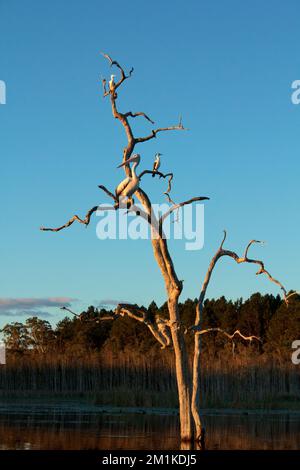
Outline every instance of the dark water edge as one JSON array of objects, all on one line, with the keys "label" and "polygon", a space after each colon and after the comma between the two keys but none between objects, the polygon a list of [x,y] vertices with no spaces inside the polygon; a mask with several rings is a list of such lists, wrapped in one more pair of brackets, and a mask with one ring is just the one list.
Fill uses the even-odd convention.
[{"label": "dark water edge", "polygon": [[[0,404],[0,450],[88,450],[92,449],[113,450],[180,450],[178,413],[173,409],[131,409],[109,408],[77,403],[27,403],[7,402]],[[207,432],[207,448],[213,450],[219,449],[244,450],[256,449],[273,450],[300,450],[300,413],[281,411],[272,412],[225,410],[203,410],[203,419]]]}]

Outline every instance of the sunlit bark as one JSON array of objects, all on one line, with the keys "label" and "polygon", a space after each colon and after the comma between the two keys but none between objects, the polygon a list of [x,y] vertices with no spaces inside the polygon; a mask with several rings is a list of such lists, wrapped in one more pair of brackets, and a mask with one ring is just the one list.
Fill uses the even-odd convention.
[{"label": "sunlit bark", "polygon": [[[113,314],[100,317],[95,321],[112,321],[118,318],[126,316],[144,324],[158,342],[163,349],[171,345],[174,349],[179,406],[181,437],[182,441],[190,441],[195,437],[199,448],[204,448],[205,432],[200,416],[201,394],[201,337],[212,332],[223,334],[230,340],[237,336],[246,341],[261,340],[253,335],[247,335],[237,330],[232,334],[219,328],[202,329],[202,325],[204,301],[212,273],[219,259],[224,256],[232,257],[237,263],[253,263],[259,265],[257,275],[265,274],[269,280],[279,286],[283,293],[286,304],[289,297],[284,286],[267,271],[262,261],[248,258],[248,252],[251,245],[259,242],[252,239],[247,246],[243,257],[239,257],[235,252],[222,249],[226,235],[210,264],[203,283],[196,309],[195,324],[188,330],[189,334],[194,333],[193,374],[191,378],[185,338],[186,329],[182,325],[179,313],[178,303],[182,290],[182,282],[178,279],[163,231],[163,225],[165,220],[181,207],[209,198],[200,196],[175,204],[170,195],[172,187],[173,173],[164,174],[158,171],[144,170],[138,176],[140,182],[145,175],[151,174],[160,178],[168,178],[168,187],[165,194],[171,206],[164,214],[157,218],[153,212],[151,201],[143,189],[139,186],[134,195],[138,198],[142,208],[137,206],[132,202],[128,209],[149,223],[151,230],[151,240],[154,257],[157,263],[164,281],[167,297],[169,317],[167,320],[159,317],[148,318],[146,310],[135,305],[129,304],[119,304]],[[111,66],[116,67],[120,73],[120,79],[115,83],[111,80],[108,87],[106,80],[102,79],[103,91],[103,96],[110,99],[112,114],[123,126],[127,139],[122,155],[123,163],[131,157],[136,145],[152,140],[159,134],[163,132],[185,130],[180,117],[178,125],[155,128],[145,136],[135,137],[129,120],[141,117],[152,124],[155,122],[145,113],[128,111],[124,113],[120,112],[117,107],[118,89],[123,83],[132,76],[133,67],[127,75],[122,66],[107,54],[103,54]],[[69,227],[76,221],[88,227],[92,215],[99,209],[104,210],[119,210],[119,205],[115,194],[102,185],[98,186],[110,198],[114,200],[114,206],[93,206],[86,214],[84,218],[74,215],[65,224],[55,228],[40,228],[44,231],[57,232]],[[131,170],[129,165],[124,165],[125,176],[131,176]],[[83,318],[69,309],[64,308],[81,319]]]}]

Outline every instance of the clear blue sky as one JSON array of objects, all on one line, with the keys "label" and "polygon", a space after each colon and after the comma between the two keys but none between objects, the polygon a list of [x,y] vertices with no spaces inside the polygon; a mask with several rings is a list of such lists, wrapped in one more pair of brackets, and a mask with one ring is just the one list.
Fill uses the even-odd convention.
[{"label": "clear blue sky", "polygon": [[[151,166],[156,151],[164,153],[163,168],[177,173],[172,197],[177,201],[197,195],[211,196],[205,207],[205,247],[199,252],[186,252],[181,242],[170,243],[179,278],[185,281],[183,298],[197,296],[207,266],[220,241],[224,227],[228,232],[227,247],[241,252],[249,239],[256,238],[268,241],[266,246],[253,248],[252,255],[264,259],[269,270],[289,288],[299,289],[299,202],[300,106],[291,104],[291,82],[300,78],[299,25],[300,4],[297,0],[281,1],[176,1],[74,1],[0,0],[0,78],[7,84],[7,104],[0,106],[1,203],[0,325],[8,321],[22,320],[34,312],[51,313],[53,322],[61,316],[57,306],[69,299],[75,310],[106,299],[120,299],[147,304],[154,298],[159,305],[165,300],[165,290],[148,241],[99,241],[96,236],[96,218],[87,229],[77,224],[58,234],[39,232],[39,225],[58,226],[75,213],[83,214],[93,205],[107,201],[96,186],[101,183],[113,189],[122,175],[115,167],[120,162],[125,138],[121,126],[112,117],[108,101],[102,99],[100,77],[111,72],[99,51],[107,51],[128,69],[133,65],[136,70],[119,94],[120,110],[145,111],[160,125],[175,124],[181,113],[190,132],[167,133],[140,147],[145,168]],[[255,276],[255,266],[236,266],[231,260],[221,260],[208,292],[208,296],[246,297],[256,291],[278,293],[277,289],[265,279]],[[150,179],[145,180],[145,187],[157,197],[165,188],[165,183]],[[133,126],[142,135],[151,129],[147,122],[139,121]]]}]

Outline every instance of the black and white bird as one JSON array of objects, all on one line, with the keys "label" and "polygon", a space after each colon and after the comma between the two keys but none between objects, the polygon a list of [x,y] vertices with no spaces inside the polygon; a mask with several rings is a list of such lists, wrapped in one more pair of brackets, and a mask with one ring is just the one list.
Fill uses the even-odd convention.
[{"label": "black and white bird", "polygon": [[[156,172],[157,172],[160,167],[160,157],[163,155],[160,153],[156,153],[154,162],[153,166],[153,170],[151,171]],[[153,172],[152,177],[156,176],[155,175]]]}]

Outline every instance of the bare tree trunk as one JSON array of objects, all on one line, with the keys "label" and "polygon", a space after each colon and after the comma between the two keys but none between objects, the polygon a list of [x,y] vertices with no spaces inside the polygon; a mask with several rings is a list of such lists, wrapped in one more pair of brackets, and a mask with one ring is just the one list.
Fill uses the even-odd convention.
[{"label": "bare tree trunk", "polygon": [[196,309],[196,313],[195,324],[193,328],[195,332],[194,349],[193,374],[192,403],[192,412],[195,425],[196,438],[203,449],[205,442],[205,430],[202,425],[200,415],[201,393],[201,336],[206,333],[217,331],[222,333],[231,340],[237,335],[250,342],[254,340],[262,341],[258,337],[253,335],[249,336],[245,336],[237,329],[232,335],[224,331],[220,328],[212,328],[202,329],[202,321],[205,295],[214,269],[219,259],[225,256],[232,257],[238,264],[245,263],[258,264],[260,267],[256,275],[265,274],[269,280],[279,286],[284,294],[284,300],[288,305],[288,297],[287,292],[283,285],[266,270],[264,264],[261,260],[253,259],[249,259],[248,254],[249,248],[255,243],[262,243],[257,240],[251,240],[248,244],[242,257],[233,251],[222,249],[226,238],[226,232],[224,232],[224,237],[219,248],[213,257],[208,268],[201,290]]},{"label": "bare tree trunk", "polygon": [[158,234],[152,234],[152,244],[155,258],[160,269],[165,282],[166,289],[168,296],[168,300],[169,322],[175,358],[176,376],[178,392],[180,427],[180,435],[182,441],[191,441],[193,438],[193,426],[191,410],[191,383],[188,356],[179,313],[178,302],[182,289],[182,284],[178,279],[174,269],[173,263],[169,253],[166,240],[160,237],[157,239]]},{"label": "bare tree trunk", "polygon": [[180,424],[180,433],[182,441],[189,441],[193,439],[193,426],[191,412],[191,385],[188,358],[187,352],[179,317],[178,306],[178,295],[174,298],[169,298],[168,302],[168,306],[171,324],[171,331],[175,355],[176,375],[178,391]]},{"label": "bare tree trunk", "polygon": [[[201,342],[202,340],[201,335],[195,335],[194,344],[193,371],[192,401],[192,413],[194,421],[195,427],[195,437],[197,441],[202,442],[202,445],[204,445],[204,429],[202,425],[200,414],[201,398]],[[202,318],[202,307],[198,302],[196,309],[196,317],[195,326],[201,326]]]},{"label": "bare tree trunk", "polygon": [[[202,449],[204,444],[204,429],[200,420],[201,362],[201,335],[213,331],[223,332],[230,340],[237,334],[245,340],[260,339],[252,335],[248,337],[243,335],[237,330],[231,335],[218,328],[201,329],[203,303],[212,272],[218,260],[225,255],[232,258],[238,263],[253,263],[259,265],[257,275],[264,274],[283,291],[285,301],[288,305],[289,296],[283,285],[266,270],[263,261],[248,258],[248,250],[253,243],[261,243],[256,240],[251,240],[247,246],[243,257],[240,257],[234,252],[223,249],[226,233],[219,249],[213,258],[208,269],[201,291],[197,306],[195,324],[192,328],[195,332],[193,374],[193,386],[191,391],[191,382],[188,357],[183,330],[179,315],[178,300],[182,291],[182,281],[178,280],[170,254],[168,250],[167,242],[163,235],[163,226],[164,220],[180,207],[202,200],[209,199],[205,197],[195,197],[175,205],[170,197],[172,173],[163,174],[157,171],[145,170],[139,175],[139,183],[143,175],[148,174],[165,178],[169,176],[168,188],[165,194],[172,205],[167,212],[157,219],[153,214],[151,202],[147,194],[138,186],[134,194],[142,204],[144,210],[135,209],[136,214],[147,220],[151,227],[153,252],[164,280],[168,299],[169,320],[161,319],[157,322],[152,322],[145,318],[142,310],[133,305],[118,305],[119,313],[102,320],[117,318],[125,314],[139,321],[144,322],[154,336],[163,347],[169,346],[171,338],[174,348],[179,404],[181,435],[182,441],[191,441],[193,437],[193,427],[192,416],[195,424],[196,438]],[[133,152],[136,145],[156,138],[159,133],[167,131],[184,130],[181,117],[178,125],[153,129],[148,135],[141,137],[135,137],[128,118],[144,117],[148,122],[155,123],[143,112],[131,112],[121,113],[117,108],[116,101],[118,97],[117,91],[124,81],[132,76],[133,67],[127,76],[124,70],[117,61],[113,60],[108,54],[103,54],[110,64],[118,68],[120,72],[120,79],[116,84],[112,76],[107,90],[107,82],[103,78],[104,97],[110,96],[113,117],[119,120],[126,132],[127,144],[123,151],[123,163],[127,162]],[[95,205],[89,210],[84,218],[75,215],[62,226],[55,228],[49,228],[41,227],[41,230],[57,232],[70,226],[76,221],[87,226],[90,222],[91,217],[100,207]],[[99,188],[115,201],[115,205],[110,209],[117,210],[119,206],[118,197],[101,185]],[[127,177],[132,177],[130,165],[125,165],[124,169]]]},{"label": "bare tree trunk", "polygon": [[[162,234],[163,219],[158,222],[154,216],[150,200],[146,193],[140,187],[135,193],[142,205],[147,216],[151,216],[152,243],[154,255],[163,277],[168,297],[169,323],[175,354],[176,375],[178,391],[181,434],[181,439],[185,441],[193,439],[193,426],[191,412],[191,384],[189,366],[187,352],[180,319],[178,307],[178,300],[182,290],[182,282],[178,280],[171,257],[168,250],[167,243]],[[157,133],[160,132],[184,129],[181,120],[177,126],[166,127],[154,130],[147,136],[140,138],[134,137],[131,127],[128,121],[128,117],[144,116],[148,121],[153,122],[145,113],[120,113],[117,108],[116,103],[117,95],[116,90],[126,79],[130,77],[133,70],[133,68],[127,77],[125,72],[118,62],[114,61],[106,54],[104,54],[111,64],[119,68],[121,75],[119,82],[115,84],[113,89],[107,91],[104,81],[104,96],[110,95],[113,116],[120,121],[124,128],[127,136],[128,143],[123,152],[123,162],[127,161],[134,149],[135,145],[156,138]],[[130,167],[125,168],[126,175],[130,175]],[[165,216],[170,215],[175,206]]]}]

